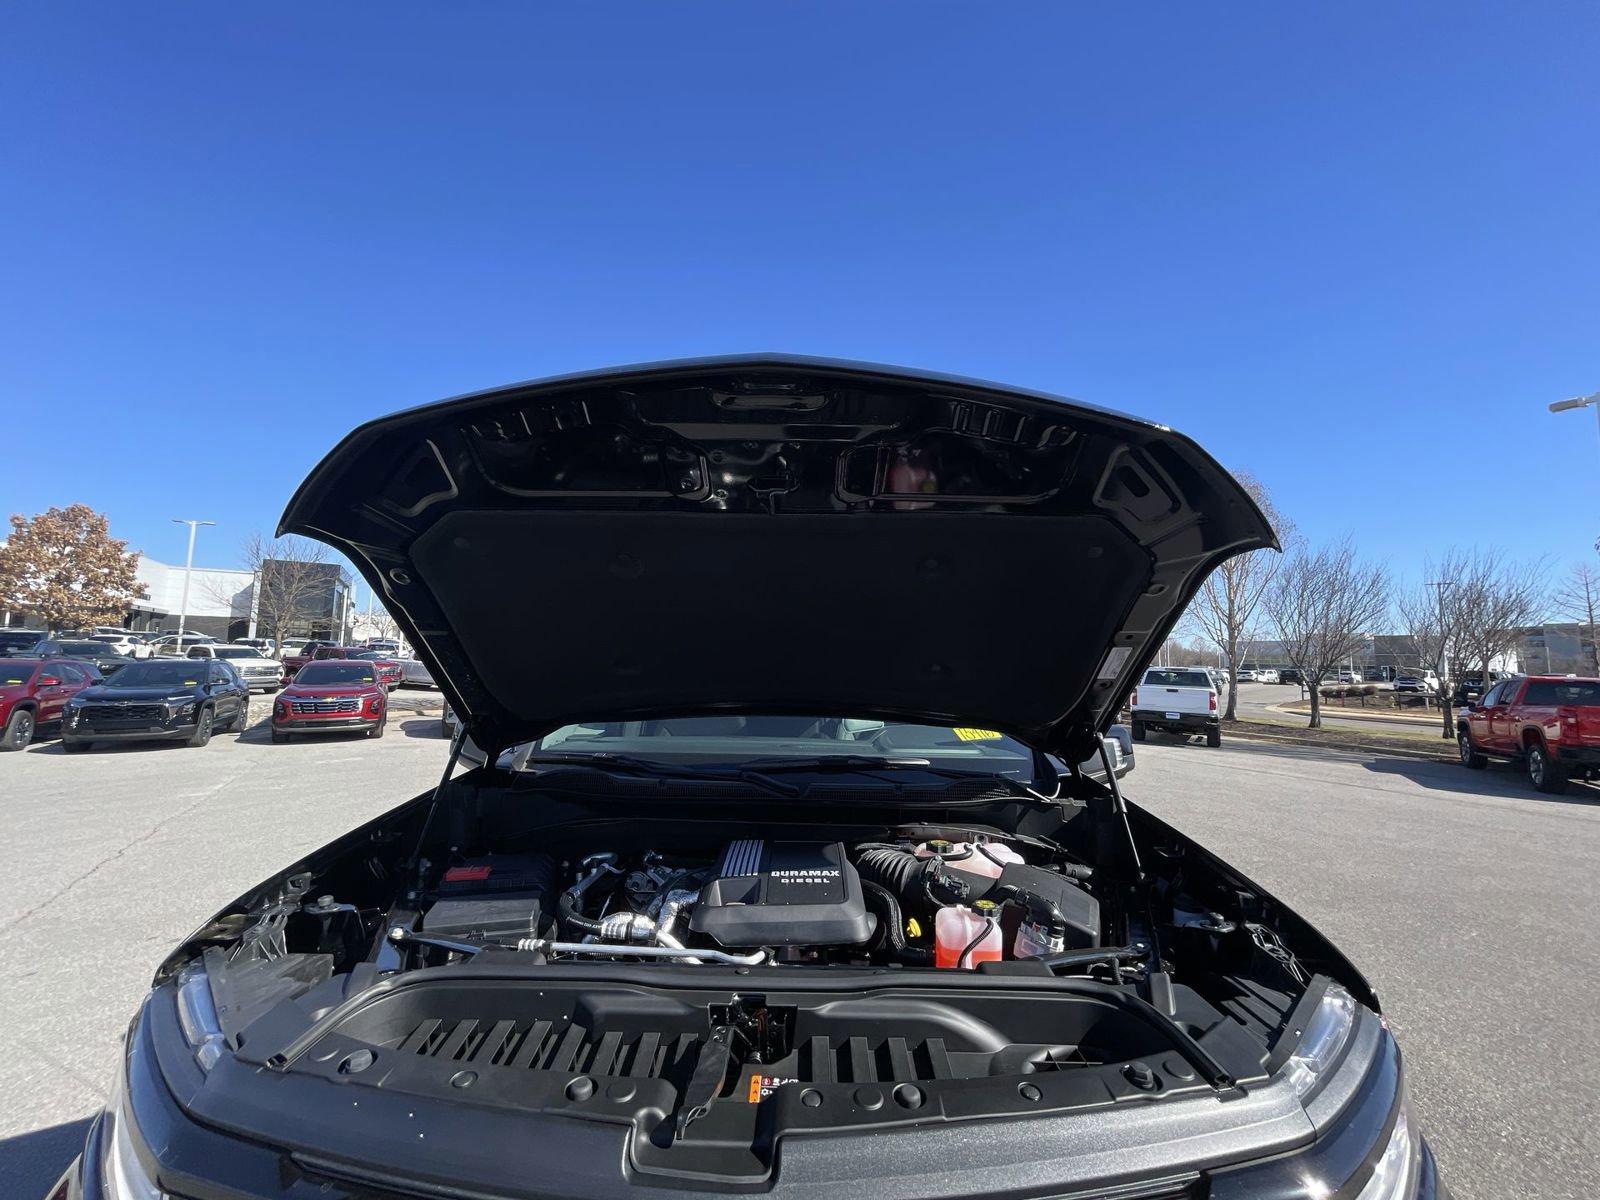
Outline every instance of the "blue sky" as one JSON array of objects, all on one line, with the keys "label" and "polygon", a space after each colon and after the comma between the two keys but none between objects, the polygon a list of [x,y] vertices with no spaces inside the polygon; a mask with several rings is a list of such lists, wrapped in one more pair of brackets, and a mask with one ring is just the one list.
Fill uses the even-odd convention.
[{"label": "blue sky", "polygon": [[0,19],[0,402],[6,429],[0,510],[30,512],[80,499],[109,513],[114,531],[159,558],[182,560],[181,516],[210,517],[197,560],[228,565],[251,530],[270,530],[300,477],[347,428],[368,417],[446,395],[564,370],[663,357],[769,348],[895,362],[1040,387],[1161,420],[1194,435],[1228,465],[1254,471],[1310,537],[1350,534],[1401,571],[1452,542],[1498,542],[1566,562],[1586,555],[1600,528],[1600,439],[1589,414],[1548,415],[1547,401],[1600,388],[1600,10],[1585,4],[1106,5],[612,4],[365,4],[9,5]]}]

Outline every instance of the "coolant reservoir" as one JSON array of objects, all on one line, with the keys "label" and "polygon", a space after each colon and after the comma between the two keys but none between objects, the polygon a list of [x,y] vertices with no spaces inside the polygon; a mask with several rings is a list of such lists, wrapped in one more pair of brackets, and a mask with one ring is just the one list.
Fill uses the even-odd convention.
[{"label": "coolant reservoir", "polygon": [[935,965],[939,968],[971,968],[984,961],[999,961],[1002,957],[1003,938],[999,917],[999,908],[993,901],[977,900],[971,909],[964,906],[945,906],[937,912],[935,922]]},{"label": "coolant reservoir", "polygon": [[918,858],[938,858],[950,869],[971,875],[991,879],[998,878],[1007,864],[1024,863],[1023,857],[1004,844],[985,842],[954,842],[943,840],[929,840],[918,845],[914,852]]}]

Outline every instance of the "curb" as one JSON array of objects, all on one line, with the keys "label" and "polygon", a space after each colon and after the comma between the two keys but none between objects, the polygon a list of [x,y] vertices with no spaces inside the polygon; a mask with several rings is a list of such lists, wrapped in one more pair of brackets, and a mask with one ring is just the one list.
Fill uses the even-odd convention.
[{"label": "curb", "polygon": [[[1322,709],[1323,714],[1347,719],[1412,724],[1421,727],[1440,727],[1439,714],[1424,717],[1404,714],[1397,711],[1382,714],[1372,711],[1325,705]],[[1286,708],[1276,704],[1267,706],[1265,710],[1283,715],[1305,718],[1309,715],[1309,708],[1303,709]]]},{"label": "curb", "polygon": [[1330,750],[1346,753],[1357,753],[1377,756],[1398,757],[1424,761],[1455,762],[1458,757],[1454,754],[1364,745],[1298,737],[1293,735],[1244,730],[1236,726],[1227,730],[1228,737],[1309,748]]}]

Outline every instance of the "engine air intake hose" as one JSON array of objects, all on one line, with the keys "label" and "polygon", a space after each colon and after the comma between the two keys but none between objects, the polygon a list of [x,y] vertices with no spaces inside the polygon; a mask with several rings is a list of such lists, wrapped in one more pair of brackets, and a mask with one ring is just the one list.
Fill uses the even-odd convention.
[{"label": "engine air intake hose", "polygon": [[927,911],[946,905],[963,903],[971,897],[974,886],[957,873],[946,870],[942,862],[935,858],[920,858],[909,852],[890,846],[870,845],[858,850],[855,861],[858,872],[864,882],[876,883],[892,894],[903,907]]}]

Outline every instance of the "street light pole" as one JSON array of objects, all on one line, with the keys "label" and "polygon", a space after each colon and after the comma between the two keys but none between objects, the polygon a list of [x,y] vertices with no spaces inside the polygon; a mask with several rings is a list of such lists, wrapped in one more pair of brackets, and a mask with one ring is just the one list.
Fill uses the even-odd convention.
[{"label": "street light pole", "polygon": [[1585,396],[1574,397],[1548,404],[1549,411],[1554,413],[1591,407],[1595,407],[1597,423],[1597,433],[1600,433],[1600,392],[1595,392]]},{"label": "street light pole", "polygon": [[177,641],[177,648],[181,655],[186,627],[192,568],[197,529],[201,525],[211,526],[216,522],[190,519],[181,519],[173,518],[173,523],[186,524],[189,528],[189,532],[184,581],[180,606],[180,616]]}]

